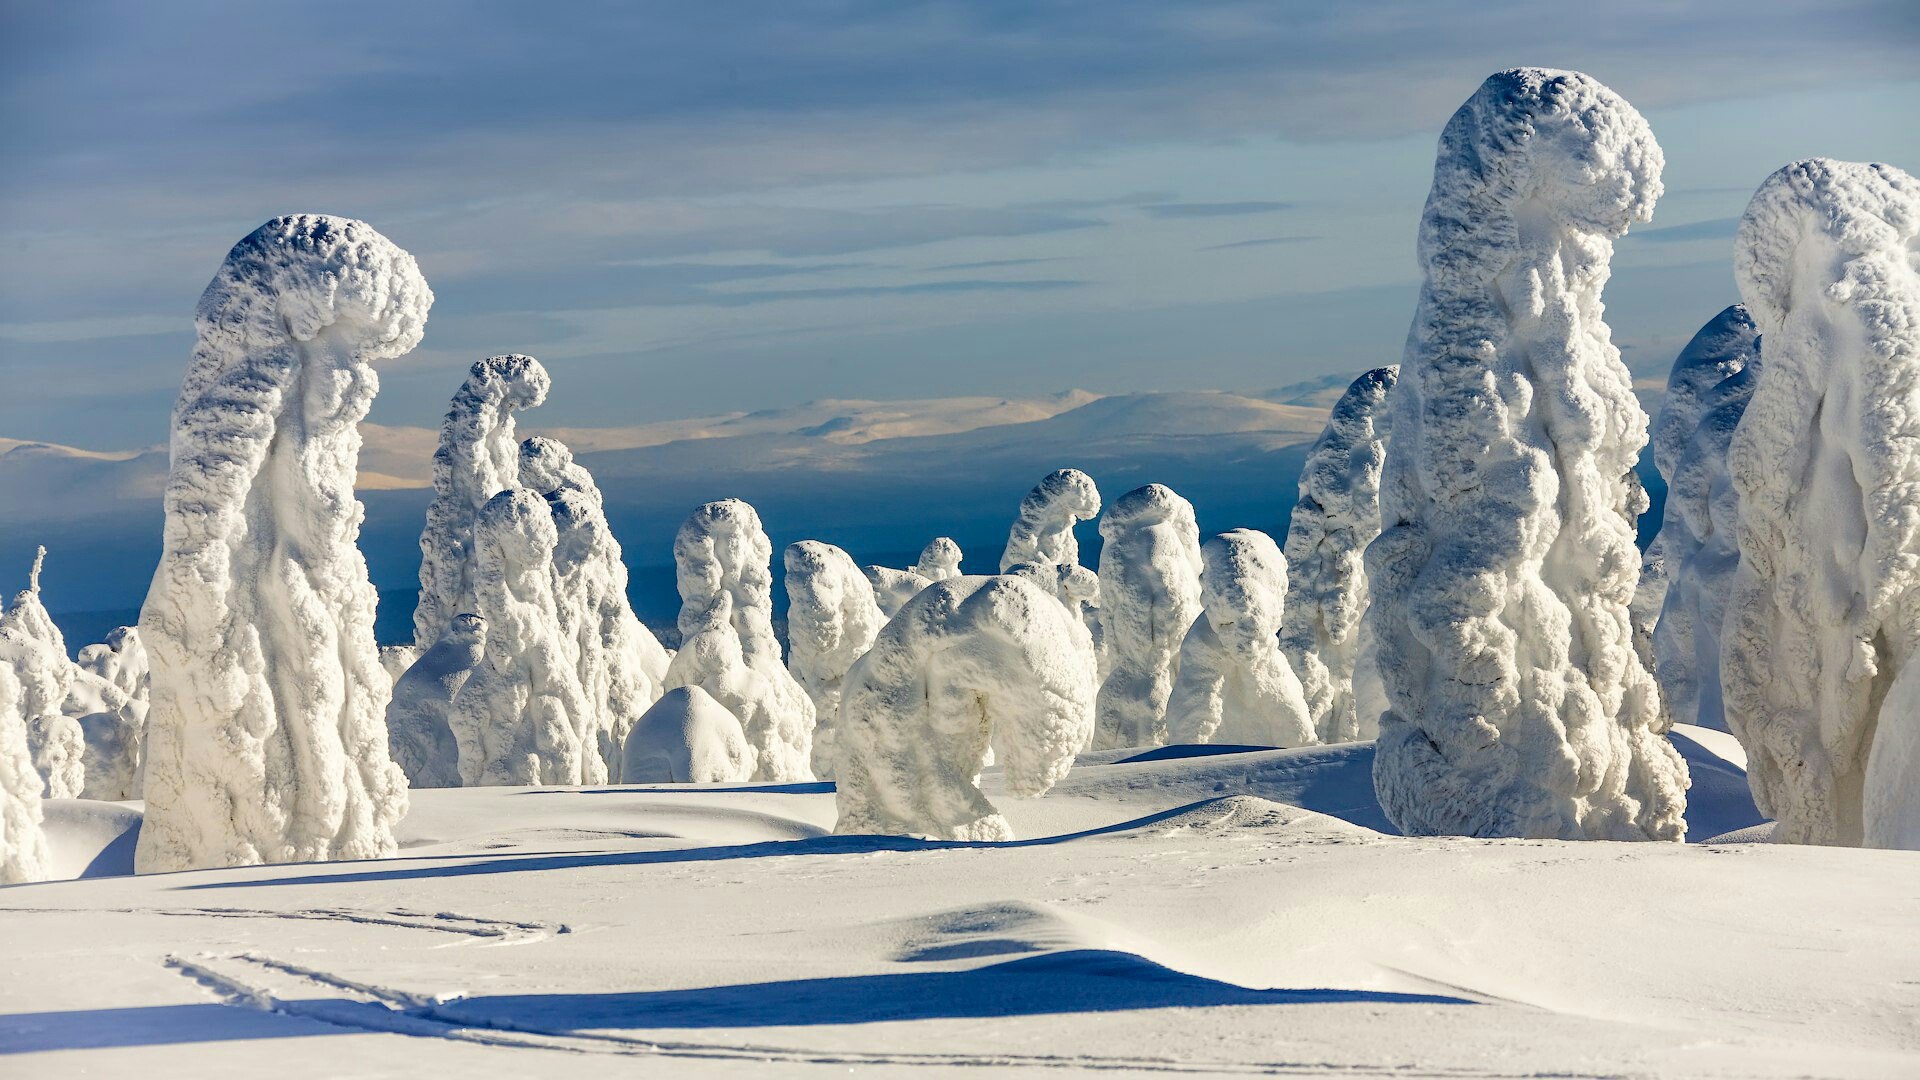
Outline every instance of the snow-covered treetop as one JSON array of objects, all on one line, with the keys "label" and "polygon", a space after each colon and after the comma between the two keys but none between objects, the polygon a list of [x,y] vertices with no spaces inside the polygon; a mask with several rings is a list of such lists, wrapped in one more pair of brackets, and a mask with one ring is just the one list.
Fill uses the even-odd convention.
[{"label": "snow-covered treetop", "polygon": [[[741,639],[743,651],[779,657],[778,643],[771,640],[771,543],[754,508],[740,499],[724,499],[699,506],[679,528],[674,545],[679,589],[683,602],[678,624],[684,638],[690,638],[715,621],[729,621]],[[755,608],[763,613],[757,618],[747,614]]]},{"label": "snow-covered treetop", "polygon": [[1171,489],[1161,484],[1151,483],[1127,493],[1109,507],[1100,520],[1101,536],[1108,539],[1124,531],[1144,529],[1166,521],[1198,530],[1192,505]]},{"label": "snow-covered treetop", "polygon": [[[1784,319],[1792,301],[1794,285],[1805,269],[1803,242],[1818,237],[1842,255],[1875,257],[1906,249],[1920,226],[1920,194],[1914,177],[1897,167],[1879,163],[1856,163],[1816,158],[1795,162],[1776,171],[1757,189],[1742,218],[1735,247],[1735,274],[1744,299],[1761,327]],[[1833,299],[1843,301],[1872,284],[1864,279],[1876,258],[1849,265],[1850,275]]]},{"label": "snow-covered treetop", "polygon": [[1706,408],[1705,399],[1714,387],[1758,359],[1758,332],[1745,306],[1737,303],[1725,309],[1699,330],[1678,355],[1669,376],[1662,410],[1651,431],[1653,457],[1660,474],[1671,483]]},{"label": "snow-covered treetop", "polygon": [[1245,528],[1221,533],[1202,544],[1202,600],[1205,615],[1215,631],[1225,637],[1237,637],[1236,628],[1246,626],[1246,638],[1270,638],[1277,634],[1283,621],[1287,597],[1288,562],[1279,548],[1267,533]]},{"label": "snow-covered treetop", "polygon": [[950,537],[941,536],[931,541],[923,549],[912,571],[930,581],[945,580],[959,575],[963,555],[959,544]]},{"label": "snow-covered treetop", "polygon": [[1100,514],[1101,500],[1095,483],[1086,473],[1073,469],[1060,469],[1043,478],[1023,499],[1001,560],[1001,572],[1022,564],[1076,564],[1079,560],[1078,544],[1072,528],[1078,522]]},{"label": "snow-covered treetop", "polygon": [[571,450],[559,440],[543,436],[532,436],[520,442],[518,475],[521,486],[540,493],[548,493],[566,490],[581,491],[600,501],[601,496],[596,484],[585,468],[575,463]]},{"label": "snow-covered treetop", "polygon": [[1367,600],[1362,559],[1365,546],[1380,531],[1378,499],[1388,413],[1382,406],[1398,378],[1398,365],[1372,369],[1355,380],[1334,406],[1325,429],[1310,450],[1299,480],[1298,498],[1290,522],[1285,547],[1290,575],[1288,634],[1290,648],[1297,657],[1331,642],[1346,642],[1356,628]]}]

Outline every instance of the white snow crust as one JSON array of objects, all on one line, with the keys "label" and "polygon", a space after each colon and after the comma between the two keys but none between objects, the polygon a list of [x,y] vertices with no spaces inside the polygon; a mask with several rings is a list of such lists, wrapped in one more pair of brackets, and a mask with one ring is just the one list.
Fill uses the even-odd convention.
[{"label": "white snow crust", "polygon": [[947,537],[938,537],[926,544],[913,568],[905,570],[871,564],[862,568],[884,617],[890,618],[927,585],[959,576],[962,553],[958,543]]},{"label": "white snow crust", "polygon": [[1176,678],[1168,701],[1166,725],[1171,743],[1222,743],[1278,747],[1303,746],[1317,741],[1317,733],[1301,685],[1278,641],[1288,595],[1288,561],[1268,534],[1239,528],[1210,538],[1201,548],[1203,613],[1193,622],[1180,648]]},{"label": "white snow crust", "polygon": [[790,545],[784,553],[785,583],[789,598],[788,618],[789,670],[813,702],[815,719],[810,763],[815,777],[826,781],[834,776],[835,737],[845,676],[856,660],[869,649],[885,620],[868,579],[845,551],[830,544],[809,540]]},{"label": "white snow crust", "polygon": [[1099,524],[1103,545],[1099,563],[1100,617],[1107,669],[1099,690],[1093,748],[1163,745],[1167,740],[1166,712],[1182,641],[1202,610],[1200,575],[1202,563],[1197,525],[1191,504],[1164,485],[1150,484],[1125,494],[1108,507]]},{"label": "white snow crust", "polygon": [[740,783],[752,779],[756,757],[736,716],[699,686],[682,686],[668,691],[640,717],[627,736],[623,749],[623,783],[634,784]]}]

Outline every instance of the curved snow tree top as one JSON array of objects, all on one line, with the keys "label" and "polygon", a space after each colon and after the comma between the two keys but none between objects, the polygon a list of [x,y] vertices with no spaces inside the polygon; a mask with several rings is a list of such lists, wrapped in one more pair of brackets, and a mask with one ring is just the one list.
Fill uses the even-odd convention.
[{"label": "curved snow tree top", "polygon": [[1519,68],[1494,75],[1457,111],[1444,129],[1418,241],[1425,278],[1391,408],[1392,433],[1381,480],[1382,533],[1367,550],[1373,627],[1391,709],[1382,718],[1374,766],[1376,791],[1391,821],[1408,834],[1678,840],[1684,833],[1685,766],[1658,730],[1658,694],[1634,647],[1629,610],[1637,575],[1632,470],[1646,439],[1646,422],[1601,312],[1613,239],[1649,217],[1661,189],[1662,154],[1642,116],[1612,91],[1583,74]]},{"label": "curved snow tree top", "polygon": [[500,355],[477,361],[450,403],[433,461],[434,500],[429,506],[421,539],[421,587],[414,618],[416,648],[429,650],[456,615],[473,612],[472,524],[480,508],[499,491],[516,486],[520,467],[514,412],[543,404],[551,385],[550,376],[535,358],[520,355]]},{"label": "curved snow tree top", "polygon": [[845,675],[857,659],[867,651],[885,620],[868,580],[844,550],[830,544],[809,540],[789,545],[784,554],[786,588],[789,596],[788,627],[790,671],[813,702],[816,720],[811,756],[814,775],[820,779],[833,779],[834,739]]},{"label": "curved snow tree top", "polygon": [[1761,811],[1777,819],[1776,841],[1920,848],[1920,567],[1920,345],[1920,181],[1892,166],[1813,159],[1791,164],[1767,178],[1750,201],[1738,233],[1734,267],[1743,298],[1764,338],[1764,370],[1730,445],[1728,467],[1738,498],[1740,558],[1724,627],[1722,679],[1730,728],[1749,752],[1748,778]]},{"label": "curved snow tree top", "polygon": [[1388,432],[1385,402],[1398,377],[1398,365],[1372,369],[1353,381],[1334,407],[1324,430],[1308,453],[1286,539],[1286,620],[1279,639],[1298,678],[1319,740],[1335,743],[1372,737],[1378,714],[1361,717],[1355,687],[1363,654],[1362,618],[1370,598],[1364,563],[1365,548],[1380,531],[1379,488]]},{"label": "curved snow tree top", "polygon": [[1001,573],[1017,565],[1074,565],[1079,563],[1078,541],[1072,529],[1078,522],[1091,519],[1101,512],[1101,499],[1094,481],[1086,473],[1073,469],[1061,469],[1047,475],[1023,498],[1001,560]]},{"label": "curved snow tree top", "polygon": [[10,665],[0,661],[0,886],[44,879],[49,872],[49,852],[42,825],[43,815],[42,802],[43,782],[34,767],[28,747],[26,719],[21,708],[21,688]]},{"label": "curved snow tree top", "polygon": [[1085,630],[1048,592],[1021,577],[962,576],[927,587],[881,630],[873,646],[848,673],[838,740],[837,776],[838,833],[911,835],[951,840],[996,841],[1013,839],[1012,829],[975,784],[991,749],[1009,793],[1024,797],[1041,795],[1066,774],[1091,731],[1096,675],[1092,654],[1074,639]]},{"label": "curved snow tree top", "polygon": [[135,626],[121,626],[109,631],[104,642],[88,645],[79,650],[76,660],[79,667],[99,677],[124,692],[145,702],[149,675],[149,658]]},{"label": "curved snow tree top", "polygon": [[1302,689],[1278,641],[1287,599],[1288,562],[1269,535],[1255,530],[1238,529],[1212,537],[1202,547],[1202,592],[1204,611],[1189,630],[1180,649],[1178,671],[1166,714],[1170,740],[1179,743],[1224,743],[1284,747],[1315,743],[1316,733]]},{"label": "curved snow tree top", "polygon": [[670,663],[665,688],[699,685],[738,716],[758,758],[755,779],[780,783],[808,779],[814,714],[812,702],[784,665],[772,626],[771,543],[754,508],[739,499],[727,499],[699,506],[678,531],[674,547],[679,590],[683,603],[678,622],[683,644]]},{"label": "curved snow tree top", "polygon": [[34,766],[46,784],[48,798],[81,798],[85,788],[85,737],[83,727],[67,711],[77,682],[88,677],[69,659],[64,638],[40,599],[40,580],[46,549],[39,547],[32,565],[28,587],[16,594],[10,607],[0,614],[0,664],[10,664],[21,688],[20,706],[26,725],[28,746]]},{"label": "curved snow tree top", "polygon": [[1094,748],[1163,745],[1166,741],[1165,713],[1181,642],[1202,609],[1200,577],[1202,562],[1197,525],[1191,503],[1163,485],[1149,484],[1126,494],[1109,506],[1098,524],[1104,542],[1099,567],[1102,630],[1108,670],[1099,692]]},{"label": "curved snow tree top", "polygon": [[392,826],[407,808],[405,778],[388,758],[383,715],[391,685],[379,662],[373,635],[375,595],[356,542],[363,511],[353,492],[363,419],[379,386],[373,364],[401,355],[420,341],[432,296],[412,257],[362,222],[312,215],[275,218],[236,245],[203,295],[197,312],[198,339],[173,416],[163,553],[139,625],[152,665],[145,789],[147,807],[135,863],[143,872],[200,866],[385,856],[393,852]]},{"label": "curved snow tree top", "polygon": [[958,543],[949,537],[942,536],[930,541],[923,549],[912,571],[930,581],[940,581],[959,576],[963,553]]}]

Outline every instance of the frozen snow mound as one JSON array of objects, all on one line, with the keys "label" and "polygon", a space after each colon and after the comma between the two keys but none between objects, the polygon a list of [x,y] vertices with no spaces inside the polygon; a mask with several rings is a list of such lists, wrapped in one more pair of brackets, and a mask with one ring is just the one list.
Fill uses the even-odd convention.
[{"label": "frozen snow mound", "polygon": [[412,258],[364,223],[314,214],[275,218],[235,246],[201,298],[196,320],[198,339],[173,416],[163,553],[139,625],[152,667],[144,791],[147,811],[136,858],[141,872],[256,863],[382,857],[395,851],[392,829],[407,807],[405,777],[388,756],[384,713],[392,690],[372,637],[376,598],[357,541],[363,508],[353,495],[361,422],[378,389],[374,363],[402,355],[419,342],[433,296]]},{"label": "frozen snow mound", "polygon": [[457,616],[435,645],[411,664],[396,682],[387,716],[390,755],[415,789],[461,786],[460,753],[452,719],[452,709],[461,689],[484,658],[486,623],[482,617],[470,613]]},{"label": "frozen snow mound", "polygon": [[[1654,668],[1666,714],[1673,722],[1726,730],[1720,683],[1720,652],[1727,597],[1739,562],[1737,496],[1727,470],[1728,449],[1760,374],[1759,335],[1744,307],[1736,304],[1722,312],[1695,337],[1675,364],[1676,379],[1690,387],[1677,402],[1671,400],[1655,430],[1656,450],[1668,487],[1662,527],[1649,550],[1635,602],[1638,606],[1659,595],[1658,617],[1652,629]],[[1674,431],[1676,409],[1693,424],[1679,444]],[[1730,372],[1710,387],[1699,386],[1716,371]],[[1670,444],[1662,455],[1658,443],[1664,437]]]},{"label": "frozen snow mound", "polygon": [[1278,642],[1288,590],[1288,563],[1275,541],[1261,531],[1238,529],[1213,537],[1201,548],[1203,612],[1187,633],[1179,651],[1178,670],[1167,708],[1167,731],[1172,742],[1293,747],[1317,742],[1316,731],[1301,686]]},{"label": "frozen snow mound", "polygon": [[1920,182],[1892,166],[1809,159],[1784,167],[1761,184],[1741,221],[1735,255],[1736,280],[1763,340],[1764,368],[1730,443],[1727,466],[1738,500],[1740,555],[1723,628],[1722,677],[1727,721],[1749,754],[1749,778],[1759,808],[1777,820],[1776,842],[1920,849],[1920,617],[1920,421],[1912,407],[1920,391]]},{"label": "frozen snow mound", "polygon": [[1161,745],[1167,741],[1166,712],[1181,644],[1202,609],[1200,574],[1202,563],[1197,525],[1191,504],[1164,485],[1150,484],[1123,495],[1109,507],[1098,524],[1104,543],[1099,563],[1100,617],[1107,672],[1099,689],[1094,749]]},{"label": "frozen snow mound", "polygon": [[741,783],[753,778],[756,759],[737,717],[699,686],[684,686],[668,691],[643,714],[627,736],[623,752],[623,784]]},{"label": "frozen snow mound", "polygon": [[42,828],[43,781],[33,765],[29,749],[26,719],[22,710],[22,689],[10,664],[0,662],[0,885],[40,880],[49,875],[49,857],[47,841]]},{"label": "frozen snow mound", "polygon": [[1085,631],[1057,600],[1026,579],[1008,576],[963,576],[929,586],[892,619],[847,676],[838,741],[836,833],[910,835],[949,840],[996,841],[1013,839],[1013,831],[976,784],[991,749],[1007,792],[1023,798],[1041,795],[1065,775],[1092,732],[1096,671],[1091,654],[1074,636]]},{"label": "frozen snow mound", "polygon": [[700,686],[738,717],[756,756],[755,781],[788,782],[811,779],[810,758],[815,715],[813,703],[785,666],[772,628],[771,543],[754,509],[742,500],[728,499],[699,506],[678,531],[674,547],[679,590],[683,603],[679,618],[682,646],[671,661],[665,687]]},{"label": "frozen snow mound", "polygon": [[533,357],[512,354],[490,357],[475,363],[449,405],[433,461],[434,501],[429,505],[421,540],[420,590],[414,618],[416,649],[430,650],[457,615],[473,612],[473,531],[476,514],[496,493],[518,485],[520,448],[515,436],[515,411],[543,404],[552,383],[544,367]]},{"label": "frozen snow mound", "polygon": [[1425,279],[1389,410],[1392,433],[1381,480],[1382,533],[1366,551],[1372,625],[1390,706],[1382,718],[1373,771],[1381,804],[1404,833],[1632,840],[1681,839],[1687,775],[1681,758],[1661,735],[1657,691],[1634,646],[1629,610],[1638,571],[1634,507],[1645,495],[1629,477],[1646,438],[1646,421],[1601,313],[1613,239],[1649,217],[1661,189],[1662,154],[1643,118],[1617,94],[1580,73],[1521,68],[1494,75],[1454,114],[1443,133],[1418,241]]},{"label": "frozen snow mound", "polygon": [[790,545],[783,554],[789,598],[788,631],[791,672],[812,701],[816,718],[811,755],[812,772],[818,779],[833,779],[834,741],[845,677],[851,666],[869,649],[885,620],[868,580],[843,549],[810,539]]},{"label": "frozen snow mound", "polygon": [[1371,601],[1364,563],[1364,550],[1380,532],[1379,490],[1388,434],[1385,402],[1399,375],[1398,365],[1372,369],[1354,380],[1337,402],[1304,464],[1285,542],[1287,577],[1286,615],[1280,642],[1299,681],[1319,742],[1372,740],[1386,703],[1371,642],[1361,618]]},{"label": "frozen snow mound", "polygon": [[0,664],[10,665],[20,688],[19,707],[26,726],[27,745],[36,771],[46,783],[48,798],[78,798],[84,789],[86,739],[82,725],[67,711],[77,678],[84,674],[69,658],[63,636],[40,600],[39,584],[46,548],[39,547],[30,571],[28,587],[14,596],[11,606],[0,612]]}]

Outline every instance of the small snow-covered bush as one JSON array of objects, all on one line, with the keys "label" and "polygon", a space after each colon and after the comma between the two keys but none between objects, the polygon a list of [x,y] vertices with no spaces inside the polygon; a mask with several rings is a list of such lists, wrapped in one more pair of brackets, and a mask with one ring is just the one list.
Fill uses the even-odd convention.
[{"label": "small snow-covered bush", "polygon": [[668,691],[642,715],[627,736],[623,756],[623,784],[738,783],[753,779],[756,759],[737,717],[699,686],[683,686]]},{"label": "small snow-covered bush", "polygon": [[1300,684],[1278,642],[1287,594],[1288,563],[1277,545],[1266,533],[1241,528],[1213,537],[1201,547],[1203,612],[1186,634],[1179,653],[1178,670],[1166,713],[1169,739],[1177,743],[1222,743],[1290,747],[1316,742],[1316,733]]},{"label": "small snow-covered bush", "polygon": [[960,576],[963,553],[958,543],[951,538],[942,536],[931,541],[924,547],[913,568],[913,572],[930,581],[937,582]]},{"label": "small snow-covered bush", "polygon": [[830,544],[808,540],[789,545],[784,554],[788,599],[789,669],[813,702],[816,721],[811,756],[813,774],[820,779],[833,779],[834,740],[845,676],[856,660],[867,651],[885,621],[869,582],[845,551]]},{"label": "small snow-covered bush", "polygon": [[1109,507],[1098,525],[1104,542],[1099,565],[1101,640],[1107,654],[1107,673],[1099,689],[1094,748],[1163,745],[1167,739],[1165,713],[1181,643],[1202,609],[1200,574],[1202,563],[1197,525],[1191,504],[1163,485],[1150,484],[1123,495]]}]

